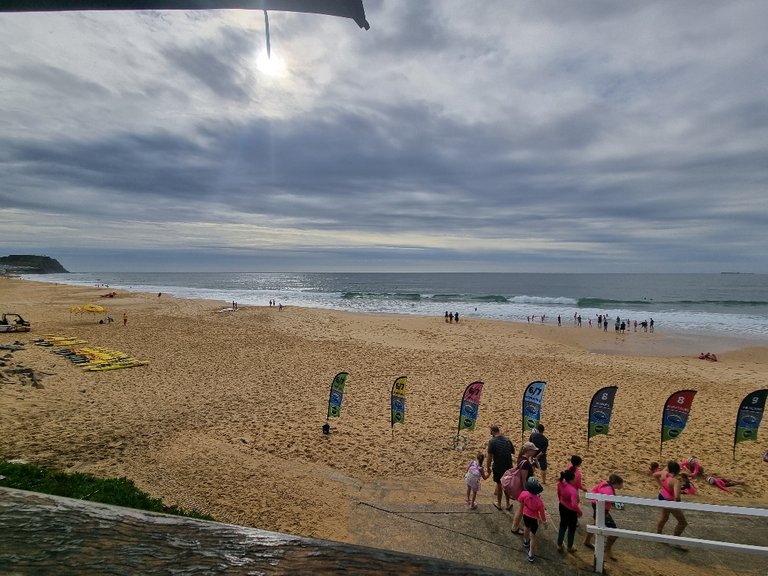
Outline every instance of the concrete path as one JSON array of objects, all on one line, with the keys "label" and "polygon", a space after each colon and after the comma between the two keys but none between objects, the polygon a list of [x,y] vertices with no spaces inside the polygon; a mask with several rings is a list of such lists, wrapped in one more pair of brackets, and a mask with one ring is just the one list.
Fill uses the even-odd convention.
[{"label": "concrete path", "polygon": [[[444,490],[453,490],[458,503],[402,504],[409,490],[416,493],[431,489],[426,486],[405,485],[404,481],[372,484],[363,488],[350,527],[355,543],[380,547],[507,571],[511,574],[580,575],[593,574],[594,553],[582,545],[586,533],[583,527],[592,517],[580,521],[575,543],[577,550],[575,554],[560,553],[555,549],[559,517],[554,487],[548,485],[543,498],[552,519],[550,527],[539,531],[539,547],[536,562],[529,563],[523,550],[521,537],[513,535],[510,530],[512,516],[510,512],[497,510],[491,503],[491,482],[483,485],[478,510],[469,511],[459,490],[448,486],[433,486],[437,500],[444,501]],[[622,539],[614,546],[616,560],[606,560],[604,574],[655,576],[660,574],[691,575],[768,576],[768,556],[727,553],[695,548],[683,552],[665,544]],[[684,534],[690,537],[768,546],[768,520],[750,517],[686,512],[689,525]],[[620,528],[654,532],[657,510],[643,506],[628,506],[612,514]],[[671,518],[664,532],[671,534],[675,521]],[[585,506],[585,515],[591,514],[591,508]]]},{"label": "concrete path", "polygon": [[[175,574],[211,574],[242,575],[248,574],[379,575],[545,575],[592,575],[593,553],[582,546],[583,526],[577,531],[577,553],[564,555],[556,550],[557,511],[552,515],[553,526],[541,531],[537,561],[528,563],[519,537],[510,533],[511,514],[494,508],[486,491],[478,510],[469,511],[459,490],[457,503],[447,503],[445,496],[456,492],[456,486],[418,486],[408,481],[363,485],[349,525],[354,544],[322,541],[255,529],[144,512],[0,487],[0,573],[14,576],[56,574],[167,574],[171,565]],[[766,556],[715,552],[699,549],[682,552],[669,546],[625,539],[616,543],[616,560],[607,562],[605,573],[633,576],[693,575],[766,576],[768,572]],[[761,519],[689,512],[687,536],[768,546],[768,521]],[[651,532],[655,522],[655,510],[641,506],[630,506],[613,514],[620,527]],[[544,498],[550,512],[558,509],[549,488]],[[434,490],[434,502],[424,501],[428,488]]]}]

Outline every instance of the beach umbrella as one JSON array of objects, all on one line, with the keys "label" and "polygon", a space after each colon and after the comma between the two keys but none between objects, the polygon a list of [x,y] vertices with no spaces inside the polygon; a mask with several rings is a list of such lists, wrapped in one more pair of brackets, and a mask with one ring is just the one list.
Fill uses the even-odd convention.
[{"label": "beach umbrella", "polygon": [[70,313],[82,314],[86,313],[91,314],[103,314],[107,312],[107,310],[104,306],[92,304],[86,304],[82,306],[72,306],[70,309]]}]

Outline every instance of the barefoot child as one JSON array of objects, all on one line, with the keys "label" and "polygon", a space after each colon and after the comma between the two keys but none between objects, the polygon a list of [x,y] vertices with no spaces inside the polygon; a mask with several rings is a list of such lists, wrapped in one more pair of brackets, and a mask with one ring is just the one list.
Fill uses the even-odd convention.
[{"label": "barefoot child", "polygon": [[481,479],[486,479],[490,476],[483,468],[484,455],[479,451],[476,455],[476,459],[471,461],[468,465],[465,474],[465,478],[467,486],[466,498],[465,499],[470,509],[477,509],[476,498],[478,490],[479,492]]},{"label": "barefoot child", "polygon": [[518,498],[523,511],[523,522],[524,526],[523,537],[523,543],[527,556],[529,562],[534,562],[537,545],[536,532],[537,534],[539,519],[546,528],[547,524],[547,518],[544,504],[540,495],[543,491],[543,487],[537,478],[531,477],[526,480],[525,489],[520,494]]},{"label": "barefoot child", "polygon": [[697,478],[703,476],[703,469],[699,461],[695,456],[691,456],[689,459],[680,461],[679,464],[681,468],[681,472],[684,472],[688,474],[689,478]]},{"label": "barefoot child", "polygon": [[[664,501],[681,501],[681,497],[683,480],[679,463],[674,461],[669,461],[667,465],[667,474],[662,480],[658,499]],[[682,510],[675,509],[661,508],[659,514],[656,525],[656,529],[657,533],[661,534],[671,514],[677,520],[677,524],[674,529],[673,534],[676,536],[680,536],[687,525],[687,521]]]},{"label": "barefoot child", "polygon": [[715,486],[720,489],[728,493],[732,493],[729,487],[738,485],[742,485],[746,482],[739,480],[719,477],[714,475],[707,476],[707,482],[711,485]]}]

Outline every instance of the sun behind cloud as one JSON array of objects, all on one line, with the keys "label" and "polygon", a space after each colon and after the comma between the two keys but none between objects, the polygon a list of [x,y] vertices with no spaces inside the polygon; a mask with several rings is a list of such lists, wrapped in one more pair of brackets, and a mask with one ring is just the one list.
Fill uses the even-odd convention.
[{"label": "sun behind cloud", "polygon": [[269,57],[265,51],[261,51],[256,58],[256,67],[261,73],[271,77],[282,78],[287,75],[287,69],[284,61],[279,57],[273,54]]}]

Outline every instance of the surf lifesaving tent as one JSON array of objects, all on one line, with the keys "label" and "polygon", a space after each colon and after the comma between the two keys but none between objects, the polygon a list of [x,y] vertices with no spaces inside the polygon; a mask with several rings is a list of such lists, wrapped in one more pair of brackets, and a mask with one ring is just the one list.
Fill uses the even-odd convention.
[{"label": "surf lifesaving tent", "polygon": [[124,10],[138,11],[143,10],[206,10],[233,9],[275,11],[285,11],[322,14],[353,19],[359,27],[368,30],[370,26],[366,19],[362,0],[1,0],[0,5],[0,12],[26,12]]}]

